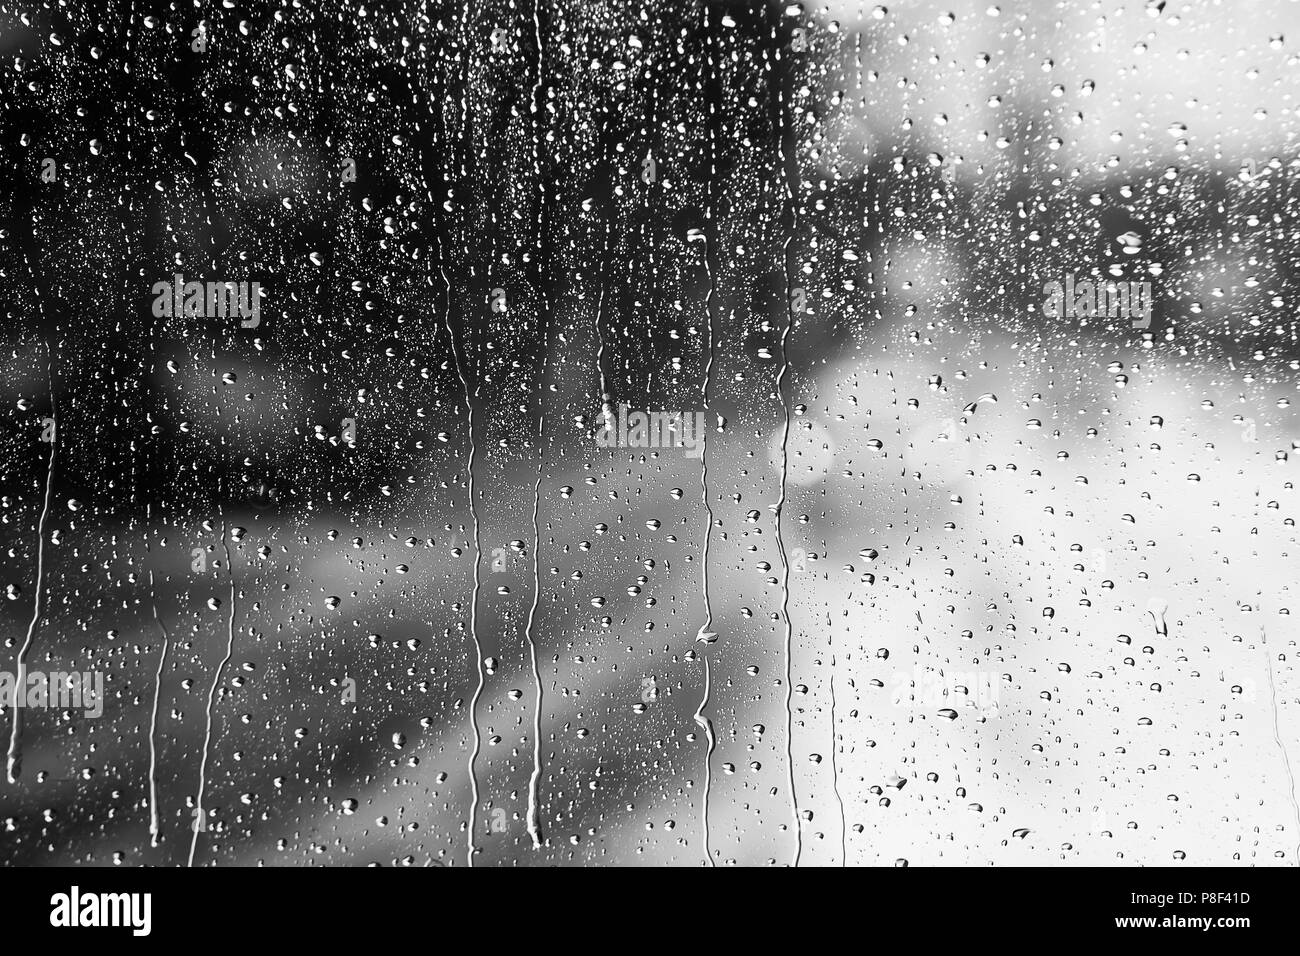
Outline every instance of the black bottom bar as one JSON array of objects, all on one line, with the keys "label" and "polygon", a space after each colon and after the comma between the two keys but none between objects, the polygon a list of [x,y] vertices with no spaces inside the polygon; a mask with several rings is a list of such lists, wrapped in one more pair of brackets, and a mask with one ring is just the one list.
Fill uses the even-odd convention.
[{"label": "black bottom bar", "polygon": [[539,874],[523,871],[458,874],[441,868],[422,874],[345,869],[283,870],[42,869],[0,872],[6,938],[11,942],[33,936],[122,943],[211,941],[321,943],[417,941],[481,930],[494,935],[513,923],[539,943],[539,933],[559,943],[579,933],[586,939],[608,922],[616,940],[648,933],[669,941],[677,930],[699,938],[689,925],[705,919],[724,937],[763,936],[782,929],[799,934],[815,926],[865,934],[861,940],[922,935],[929,942],[974,941],[999,931],[1052,933],[1056,939],[1085,940],[1101,937],[1180,941],[1195,936],[1230,945],[1261,929],[1275,936],[1287,930],[1296,885],[1294,870],[1222,869],[1154,869],[840,870],[778,874],[705,871]]}]

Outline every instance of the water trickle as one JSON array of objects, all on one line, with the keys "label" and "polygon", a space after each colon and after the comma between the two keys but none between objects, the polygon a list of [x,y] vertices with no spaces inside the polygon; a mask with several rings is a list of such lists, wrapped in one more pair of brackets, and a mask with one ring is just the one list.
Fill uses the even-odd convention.
[{"label": "water trickle", "polygon": [[[204,803],[207,765],[210,751],[215,697],[225,669],[233,655],[234,641],[234,630],[233,625],[236,613],[236,593],[223,500],[223,482],[218,478],[217,503],[220,520],[220,530],[229,586],[229,610],[227,624],[227,638],[225,654],[214,674],[205,709],[205,729],[201,755],[200,772],[187,866],[193,868],[199,833],[206,830]],[[220,420],[222,404],[218,385],[218,420]]]},{"label": "water trickle", "polygon": [[57,412],[53,381],[53,350],[47,340],[47,384],[51,398],[51,417],[55,422],[55,431],[50,437],[50,448],[47,463],[42,510],[38,522],[37,531],[38,535],[37,562],[33,613],[23,642],[16,656],[14,694],[10,739],[7,754],[7,779],[10,784],[15,784],[21,774],[22,756],[23,712],[20,689],[26,686],[26,662],[32,646],[35,630],[41,616],[43,598],[45,525],[49,512],[55,465],[57,442]]}]

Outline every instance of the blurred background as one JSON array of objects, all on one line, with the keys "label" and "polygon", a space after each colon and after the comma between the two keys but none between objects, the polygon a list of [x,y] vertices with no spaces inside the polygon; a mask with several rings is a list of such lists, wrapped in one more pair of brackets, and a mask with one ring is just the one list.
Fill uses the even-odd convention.
[{"label": "blurred background", "polygon": [[[198,4],[103,0],[0,8],[0,291],[0,583],[5,589],[1,668],[96,671],[106,680],[103,717],[54,709],[0,717],[22,771],[0,787],[0,861],[12,865],[1297,865],[1300,679],[1295,666],[1297,383],[1300,5],[1286,0],[869,4],[587,0]],[[603,408],[706,413],[707,450],[598,446]],[[1151,283],[1150,326],[1125,317],[1043,315],[1044,284],[1069,277]],[[185,279],[260,283],[260,318],[154,315],[155,283]]]}]

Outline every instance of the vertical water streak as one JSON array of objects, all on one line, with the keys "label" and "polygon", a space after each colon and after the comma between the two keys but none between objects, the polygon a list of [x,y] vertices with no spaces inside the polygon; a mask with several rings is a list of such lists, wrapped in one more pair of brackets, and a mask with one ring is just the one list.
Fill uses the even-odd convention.
[{"label": "vertical water streak", "polygon": [[[701,583],[705,621],[696,639],[706,646],[701,650],[704,666],[704,686],[702,696],[694,715],[694,721],[704,732],[706,739],[704,762],[705,779],[702,800],[702,822],[704,855],[710,867],[715,866],[710,846],[709,806],[711,794],[711,758],[716,746],[713,723],[704,713],[710,701],[711,687],[711,668],[707,647],[715,636],[711,630],[712,618],[709,578],[709,558],[713,515],[708,495],[707,428],[705,435],[701,436],[701,500],[706,512],[706,524],[703,548]],[[703,374],[702,391],[703,412],[706,423],[709,409],[709,387],[714,356],[714,320],[715,272],[711,260],[714,247],[708,232],[713,216],[713,180],[716,173],[715,145],[712,120],[715,107],[710,99],[708,129],[710,166],[706,188],[707,195],[705,215],[706,227],[702,235],[704,246],[704,263],[709,285],[706,301],[706,357]],[[705,34],[709,35],[708,6],[705,6]]]},{"label": "vertical water streak", "polygon": [[[793,725],[792,696],[792,655],[793,633],[789,612],[789,564],[785,549],[782,528],[782,514],[787,494],[788,460],[788,445],[790,430],[790,411],[784,390],[784,381],[789,369],[788,342],[794,321],[791,284],[788,260],[788,250],[797,227],[797,215],[792,184],[794,173],[791,167],[792,158],[785,142],[788,131],[784,105],[784,91],[778,87],[776,94],[780,125],[778,141],[778,157],[784,172],[785,214],[788,224],[782,250],[782,266],[787,321],[780,337],[781,366],[776,379],[777,396],[782,407],[781,467],[779,499],[775,506],[775,538],[782,567],[781,586],[781,615],[784,625],[784,640],[786,733],[785,742],[791,812],[795,829],[795,846],[792,865],[797,867],[801,856],[802,840],[798,803],[795,788],[792,741]],[[779,46],[774,55],[780,59]]]},{"label": "vertical water streak", "polygon": [[604,361],[605,342],[602,319],[603,309],[606,291],[606,282],[605,271],[608,259],[610,227],[609,218],[614,213],[611,208],[604,224],[604,235],[597,304],[595,319],[598,341],[596,360],[600,380],[601,402],[601,412],[604,426],[609,429],[613,429],[615,425],[606,375]]},{"label": "vertical water streak", "polygon": [[[615,196],[611,173],[611,181],[609,185],[609,208],[604,215],[602,248],[598,280],[599,284],[595,321],[598,344],[597,348],[596,363],[599,375],[601,396],[601,412],[604,426],[609,430],[615,427],[604,362],[605,342],[602,318],[607,282],[606,272],[608,268],[611,221],[616,210]],[[608,155],[604,155],[605,161],[608,165]]]},{"label": "vertical water streak", "polygon": [[47,338],[47,382],[51,403],[51,417],[54,421],[54,430],[51,436],[42,508],[38,521],[37,563],[33,614],[23,643],[16,656],[14,696],[12,708],[11,734],[7,754],[7,779],[10,784],[16,784],[21,773],[23,718],[23,690],[26,678],[26,661],[34,639],[34,632],[41,615],[43,595],[45,527],[50,505],[59,429],[53,382],[53,350]]},{"label": "vertical water streak", "polygon": [[[470,614],[470,629],[478,681],[469,706],[470,731],[474,739],[468,762],[471,795],[467,836],[467,865],[472,868],[477,847],[475,843],[479,794],[476,764],[481,745],[477,716],[477,706],[485,685],[482,650],[477,631],[477,609],[480,590],[481,539],[475,494],[475,462],[476,458],[474,396],[464,371],[464,364],[458,352],[456,335],[450,320],[450,281],[447,275],[440,236],[437,236],[439,268],[444,284],[445,296],[444,320],[450,344],[455,372],[461,384],[467,411],[468,440],[467,479],[470,511],[474,543],[474,562]],[[466,0],[462,7],[458,37],[462,44],[458,49],[464,63],[460,103],[460,133],[462,142],[469,141],[469,106],[471,63],[468,51],[470,2]],[[461,184],[470,182],[465,158],[473,152],[471,144],[459,152],[459,172]],[[462,243],[468,249],[468,235],[461,219]],[[457,203],[464,212],[463,203]]]},{"label": "vertical water streak", "polygon": [[533,731],[533,766],[529,780],[527,810],[527,827],[534,849],[541,847],[537,794],[541,768],[541,731],[542,683],[537,658],[537,650],[533,630],[540,594],[540,569],[538,552],[540,547],[539,512],[540,488],[542,473],[542,421],[539,419],[539,464],[535,482],[532,519],[534,536],[534,594],[526,625],[526,638],[528,643],[535,688]]},{"label": "vertical water streak", "polygon": [[446,273],[439,240],[439,266],[446,292],[444,320],[451,347],[454,368],[462,387],[467,410],[469,452],[466,469],[474,545],[474,564],[470,614],[470,629],[475,658],[475,670],[478,677],[478,683],[470,703],[469,716],[474,743],[468,763],[471,792],[467,853],[468,866],[473,867],[478,798],[478,784],[475,767],[481,744],[477,718],[477,705],[484,687],[483,658],[477,630],[477,612],[480,590],[481,539],[475,495],[475,473],[474,468],[476,453],[473,398],[457,347],[457,339],[450,321],[450,282]]},{"label": "vertical water streak", "polygon": [[[709,703],[711,688],[710,664],[707,647],[717,636],[711,631],[712,617],[709,583],[709,559],[713,514],[708,496],[707,431],[701,446],[701,499],[706,511],[706,525],[703,549],[701,585],[706,620],[697,634],[697,641],[705,645],[700,654],[704,660],[705,679],[703,693],[694,715],[695,723],[703,729],[706,737],[706,750],[704,758],[705,778],[702,820],[705,854],[710,866],[715,866],[710,850],[708,810],[711,793],[711,758],[716,746],[714,730],[711,720],[703,714]],[[706,303],[707,353],[702,390],[706,422],[708,411],[708,391],[713,361],[713,271],[708,262],[710,245],[707,235],[704,240],[706,269],[709,273],[710,289]]]},{"label": "vertical water streak", "polygon": [[[838,762],[837,705],[835,687],[835,671],[836,659],[832,649],[830,667],[831,756],[832,784],[839,811],[841,830],[841,867],[847,866],[847,828],[844,804],[838,784]],[[832,624],[828,613],[828,627]]]},{"label": "vertical water streak", "polygon": [[1294,812],[1297,838],[1296,865],[1300,866],[1300,804],[1297,800],[1296,785],[1287,750],[1281,738],[1278,717],[1277,697],[1271,656],[1269,655],[1265,627],[1261,624],[1260,631],[1262,644],[1264,648],[1269,683],[1272,719],[1275,741],[1281,754],[1289,786],[1288,792]]},{"label": "vertical water streak", "polygon": [[[201,758],[199,783],[192,827],[192,837],[187,866],[193,868],[199,833],[206,827],[203,805],[206,783],[206,770],[210,747],[215,696],[225,668],[233,656],[234,633],[233,624],[236,613],[236,594],[223,499],[224,485],[220,471],[218,478],[217,500],[220,522],[222,545],[227,568],[229,591],[229,608],[226,652],[215,673],[209,692],[205,713],[205,731]],[[218,424],[223,416],[219,382],[217,396]],[[224,450],[225,438],[223,434],[221,444]]]},{"label": "vertical water streak", "polygon": [[525,630],[535,685],[533,736],[533,765],[528,788],[526,824],[534,849],[542,847],[538,819],[537,792],[541,770],[540,749],[540,727],[542,700],[542,684],[537,659],[537,650],[533,629],[540,596],[540,530],[539,523],[540,489],[545,459],[545,397],[547,389],[549,362],[549,317],[540,256],[546,241],[546,185],[542,175],[540,155],[541,144],[541,109],[537,99],[543,84],[543,51],[538,7],[540,0],[533,0],[533,11],[537,73],[532,98],[532,109],[535,127],[533,147],[533,166],[539,189],[539,214],[537,249],[538,261],[537,293],[539,297],[538,321],[541,328],[541,378],[538,393],[538,458],[532,509],[534,590]]},{"label": "vertical water streak", "polygon": [[709,656],[702,652],[704,667],[704,686],[701,699],[694,715],[694,722],[703,729],[706,739],[706,750],[704,759],[705,781],[703,796],[702,822],[704,853],[709,866],[715,866],[710,847],[710,831],[708,814],[711,785],[711,757],[715,749],[716,743],[712,721],[702,713],[709,703],[711,691],[711,670]]},{"label": "vertical water streak", "polygon": [[[156,736],[162,679],[169,648],[169,634],[157,611],[154,573],[151,566],[149,572],[149,586],[152,617],[162,634],[163,642],[158,665],[155,675],[155,687],[150,719],[149,738],[150,761],[149,766],[149,793],[151,846],[157,846],[160,832],[158,813],[157,782],[157,755]],[[147,526],[145,541],[147,555],[151,553],[148,536],[149,531]],[[151,502],[147,507],[147,521],[151,520]]]}]

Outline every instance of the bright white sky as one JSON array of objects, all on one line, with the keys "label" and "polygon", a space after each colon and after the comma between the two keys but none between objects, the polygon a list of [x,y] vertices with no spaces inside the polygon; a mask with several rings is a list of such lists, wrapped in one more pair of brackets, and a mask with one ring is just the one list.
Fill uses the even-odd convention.
[{"label": "bright white sky", "polygon": [[[1168,1],[1158,16],[1146,2],[1055,3],[1042,1],[993,4],[968,0],[938,0],[893,4],[881,16],[875,4],[836,0],[807,7],[824,26],[838,20],[847,54],[839,81],[848,101],[868,100],[854,110],[859,136],[876,145],[907,144],[988,163],[998,152],[998,137],[1023,138],[1024,122],[1032,118],[1044,138],[1034,151],[1044,150],[1047,138],[1058,137],[1060,162],[1093,168],[1116,155],[1120,170],[1181,162],[1236,170],[1246,158],[1293,157],[1297,145],[1286,143],[1286,117],[1295,109],[1300,83],[1300,4],[1290,0]],[[863,72],[876,71],[880,78],[858,90],[851,48],[858,31],[862,32]],[[1240,9],[1240,17],[1225,17],[1224,6]],[[1090,95],[1083,92],[1087,80],[1096,85]]]}]

